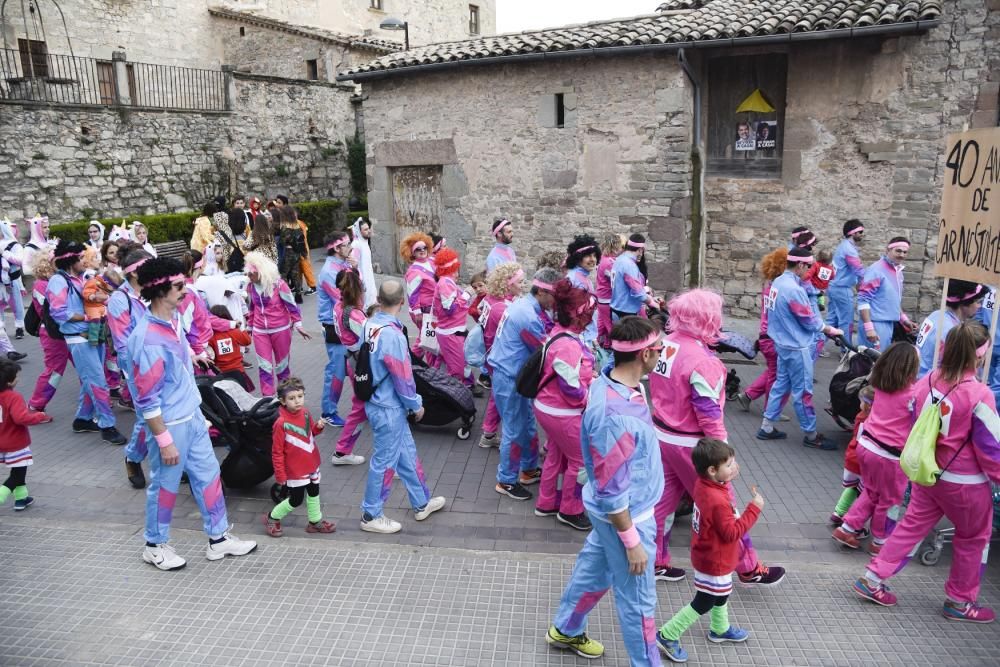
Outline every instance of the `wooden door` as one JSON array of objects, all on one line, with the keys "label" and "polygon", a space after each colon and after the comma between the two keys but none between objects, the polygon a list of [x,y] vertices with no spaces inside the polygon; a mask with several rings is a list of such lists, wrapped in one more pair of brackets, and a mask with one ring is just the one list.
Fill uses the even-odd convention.
[{"label": "wooden door", "polygon": [[[391,172],[393,199],[393,216],[395,236],[395,248],[408,234],[418,231],[441,234],[441,178],[442,170],[441,166],[394,167]],[[397,252],[393,254],[397,272],[404,273],[406,268]]]}]

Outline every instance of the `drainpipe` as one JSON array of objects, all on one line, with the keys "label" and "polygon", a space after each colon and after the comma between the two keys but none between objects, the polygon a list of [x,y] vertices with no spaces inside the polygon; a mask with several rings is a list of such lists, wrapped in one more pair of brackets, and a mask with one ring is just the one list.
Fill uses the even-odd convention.
[{"label": "drainpipe", "polygon": [[692,193],[691,198],[689,251],[690,265],[689,287],[698,287],[701,283],[704,252],[704,227],[702,214],[704,185],[704,168],[701,150],[702,142],[702,93],[699,79],[695,74],[686,58],[685,50],[681,47],[678,51],[678,62],[691,83],[694,92],[693,127],[693,138],[691,150],[691,171]]}]

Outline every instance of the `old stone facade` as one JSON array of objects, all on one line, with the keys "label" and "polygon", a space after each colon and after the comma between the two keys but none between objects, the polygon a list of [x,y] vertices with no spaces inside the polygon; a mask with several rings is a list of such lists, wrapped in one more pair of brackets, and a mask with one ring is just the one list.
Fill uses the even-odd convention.
[{"label": "old stone facade", "polygon": [[230,192],[251,192],[267,196],[285,192],[300,200],[343,197],[349,187],[343,140],[354,133],[349,92],[334,84],[241,75],[235,77],[235,112],[122,111],[113,109],[3,105],[0,115],[0,215],[16,219],[47,210],[54,221],[66,221],[90,215],[109,216],[197,209],[213,195]]},{"label": "old stone facade", "polygon": [[[390,257],[398,263],[398,241],[415,227],[439,231],[462,253],[465,276],[480,270],[493,243],[489,226],[498,215],[508,216],[515,224],[515,249],[529,271],[544,251],[563,250],[574,233],[641,232],[652,237],[651,278],[659,284],[678,285],[684,281],[688,242],[690,111],[693,106],[680,69],[670,56],[603,59],[599,68],[587,60],[564,60],[541,67],[529,65],[492,66],[377,81],[365,86],[365,120],[368,151],[370,216],[382,227],[374,243],[384,266]],[[562,118],[556,118],[556,95],[562,102]],[[630,95],[621,95],[622,81],[629,81]]]}]

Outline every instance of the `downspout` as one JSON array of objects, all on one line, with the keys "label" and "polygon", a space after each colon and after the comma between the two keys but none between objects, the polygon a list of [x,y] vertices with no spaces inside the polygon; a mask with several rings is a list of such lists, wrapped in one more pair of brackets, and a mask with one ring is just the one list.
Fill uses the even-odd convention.
[{"label": "downspout", "polygon": [[694,92],[693,127],[693,138],[690,155],[691,161],[691,184],[692,190],[691,199],[689,251],[690,263],[689,287],[694,288],[700,286],[704,253],[704,226],[702,214],[703,205],[704,173],[701,149],[702,143],[702,94],[700,81],[691,68],[683,48],[678,50],[678,62],[691,83]]}]

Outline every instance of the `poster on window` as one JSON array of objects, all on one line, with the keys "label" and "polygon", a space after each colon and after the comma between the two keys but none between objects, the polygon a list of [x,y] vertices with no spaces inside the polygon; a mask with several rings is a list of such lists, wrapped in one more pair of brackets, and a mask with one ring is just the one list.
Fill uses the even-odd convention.
[{"label": "poster on window", "polygon": [[753,151],[756,147],[754,131],[749,121],[741,121],[737,123],[737,128],[735,147],[735,151]]},{"label": "poster on window", "polygon": [[776,148],[777,128],[777,121],[759,121],[755,123],[756,150],[772,150]]}]

